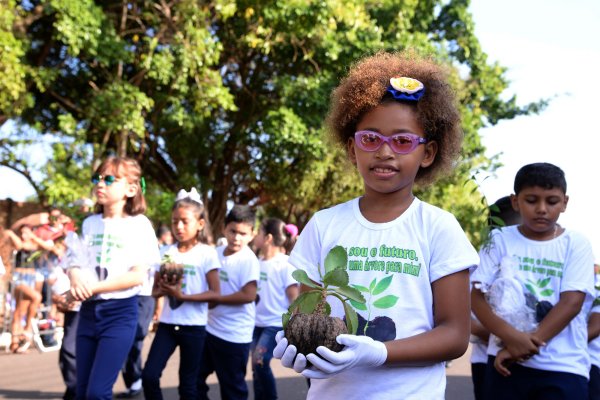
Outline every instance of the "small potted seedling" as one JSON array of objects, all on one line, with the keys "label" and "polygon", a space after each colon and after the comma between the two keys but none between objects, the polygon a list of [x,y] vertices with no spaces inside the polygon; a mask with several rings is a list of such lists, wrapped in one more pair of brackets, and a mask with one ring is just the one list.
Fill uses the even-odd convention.
[{"label": "small potted seedling", "polygon": [[[358,317],[356,312],[349,302],[351,300],[361,304],[365,304],[365,299],[359,290],[349,285],[349,277],[346,270],[347,264],[347,255],[345,249],[339,245],[330,250],[325,259],[323,275],[319,264],[318,269],[321,282],[313,282],[304,270],[295,270],[292,275],[298,282],[311,288],[310,290],[302,293],[290,306],[287,313],[282,316],[285,336],[290,344],[294,345],[300,354],[316,353],[316,348],[323,345],[334,351],[341,351],[343,346],[336,342],[336,337],[340,334],[348,333],[356,334],[358,326]],[[328,296],[336,297],[343,304],[345,315],[345,322],[339,318],[330,316],[331,309],[326,300]]]},{"label": "small potted seedling", "polygon": [[160,276],[167,284],[172,285],[176,284],[182,279],[183,275],[183,265],[175,262],[173,260],[168,254],[163,259],[160,266],[159,273]]}]

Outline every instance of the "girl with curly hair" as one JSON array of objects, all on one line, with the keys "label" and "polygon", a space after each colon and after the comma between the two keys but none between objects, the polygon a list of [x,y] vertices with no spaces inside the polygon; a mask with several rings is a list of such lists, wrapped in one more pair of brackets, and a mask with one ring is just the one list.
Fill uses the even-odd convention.
[{"label": "girl with curly hair", "polygon": [[[274,356],[281,359],[282,363],[312,380],[307,398],[413,398],[444,399],[446,383],[444,361],[460,357],[468,347],[470,310],[469,297],[469,269],[478,264],[478,256],[454,216],[415,197],[413,186],[431,184],[443,173],[449,173],[460,151],[462,139],[460,119],[446,69],[434,61],[411,53],[378,53],[357,63],[332,94],[328,123],[334,138],[346,148],[349,159],[356,167],[364,182],[364,195],[347,202],[316,213],[301,233],[288,261],[297,268],[305,270],[311,279],[319,281],[318,265],[322,265],[331,247],[341,246],[347,249],[349,284],[363,293],[366,303],[352,303],[359,316],[358,335],[339,334],[336,341],[345,347],[337,353],[322,346],[317,349],[317,354],[297,354],[296,348],[279,331]],[[331,301],[331,315],[342,318],[345,312],[339,302]]]}]

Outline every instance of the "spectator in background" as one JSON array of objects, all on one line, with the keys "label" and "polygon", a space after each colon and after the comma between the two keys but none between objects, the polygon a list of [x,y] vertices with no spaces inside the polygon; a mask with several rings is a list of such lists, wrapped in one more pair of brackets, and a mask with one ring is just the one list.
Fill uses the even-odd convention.
[{"label": "spectator in background", "polygon": [[159,246],[159,251],[160,249],[161,253],[168,247],[173,244],[173,236],[171,231],[169,227],[164,225],[162,225],[157,229],[156,234]]},{"label": "spectator in background", "polygon": [[[32,320],[35,316],[43,298],[41,293],[44,277],[39,271],[38,259],[40,255],[39,251],[51,251],[54,247],[53,241],[49,240],[45,241],[35,235],[29,225],[22,225],[18,236],[8,229],[7,232],[17,251],[16,266],[13,278],[15,285],[15,290],[14,294],[16,302],[12,325],[12,339],[10,349],[16,353],[23,353],[30,347],[32,338]],[[25,325],[23,328],[20,322],[25,315]]]}]

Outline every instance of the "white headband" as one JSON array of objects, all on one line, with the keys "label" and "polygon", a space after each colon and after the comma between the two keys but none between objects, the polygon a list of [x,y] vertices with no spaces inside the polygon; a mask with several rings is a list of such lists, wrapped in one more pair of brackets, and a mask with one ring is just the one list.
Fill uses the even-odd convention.
[{"label": "white headband", "polygon": [[184,199],[188,199],[195,202],[200,203],[198,204],[203,205],[203,203],[200,197],[200,195],[197,191],[196,188],[192,187],[190,191],[188,192],[184,189],[182,189],[178,192],[175,200],[176,202]]}]

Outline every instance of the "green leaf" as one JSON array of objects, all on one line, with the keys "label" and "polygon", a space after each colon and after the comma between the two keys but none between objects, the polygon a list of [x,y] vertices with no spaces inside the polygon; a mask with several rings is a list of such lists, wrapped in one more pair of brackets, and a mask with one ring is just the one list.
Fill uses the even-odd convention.
[{"label": "green leaf", "polygon": [[350,334],[356,334],[358,327],[358,316],[356,312],[352,307],[352,306],[345,302],[344,303],[344,308],[346,320],[346,325]]},{"label": "green leaf", "polygon": [[374,289],[372,293],[373,295],[377,295],[385,291],[390,285],[393,278],[393,275],[388,275],[390,276],[386,277],[379,281],[379,282]]},{"label": "green leaf", "polygon": [[345,270],[347,267],[347,254],[345,249],[341,246],[335,246],[330,250],[325,259],[324,265],[326,274],[336,269],[341,267]]},{"label": "green leaf", "polygon": [[367,311],[367,307],[365,303],[361,303],[350,299],[349,301],[350,303],[355,309],[363,311]]},{"label": "green leaf", "polygon": [[540,283],[538,285],[539,288],[543,288],[547,286],[552,278],[548,277],[540,281]]},{"label": "green leaf", "polygon": [[307,274],[304,270],[297,269],[293,271],[292,276],[294,279],[300,283],[305,285],[316,289],[320,289],[321,287],[316,284],[309,278]]},{"label": "green leaf", "polygon": [[344,296],[356,302],[361,303],[365,303],[366,301],[364,297],[359,290],[356,289],[350,286],[339,286],[335,291]]},{"label": "green leaf", "polygon": [[361,285],[352,284],[351,286],[355,288],[361,292],[366,293],[370,292],[368,291],[370,290],[366,287]]},{"label": "green leaf", "polygon": [[502,227],[506,226],[506,225],[503,219],[499,217],[495,216],[491,216],[490,218],[494,226]]},{"label": "green leaf", "polygon": [[534,295],[536,295],[537,291],[535,289],[531,284],[527,283],[525,283],[525,287]]},{"label": "green leaf", "polygon": [[289,321],[291,317],[291,313],[289,311],[283,314],[282,315],[282,324],[284,330],[286,328]]},{"label": "green leaf", "polygon": [[293,313],[297,312],[302,313],[312,313],[315,309],[317,305],[321,298],[321,291],[314,290],[314,291],[305,292],[300,294],[288,308],[288,312]]},{"label": "green leaf", "polygon": [[323,283],[326,285],[331,285],[340,287],[343,286],[347,286],[349,282],[349,278],[347,273],[344,268],[339,267],[326,273],[323,279]]},{"label": "green leaf", "polygon": [[397,302],[399,299],[399,297],[392,295],[388,295],[376,300],[373,304],[373,306],[382,309],[393,307]]},{"label": "green leaf", "polygon": [[329,303],[327,302],[325,302],[324,305],[324,311],[323,311],[325,315],[330,316],[331,314],[331,307]]},{"label": "green leaf", "polygon": [[377,283],[377,279],[375,277],[371,282],[369,286],[369,290],[371,293],[374,289]]},{"label": "green leaf", "polygon": [[554,290],[552,289],[546,289],[542,291],[541,290],[540,295],[546,297],[551,296],[554,292]]}]

